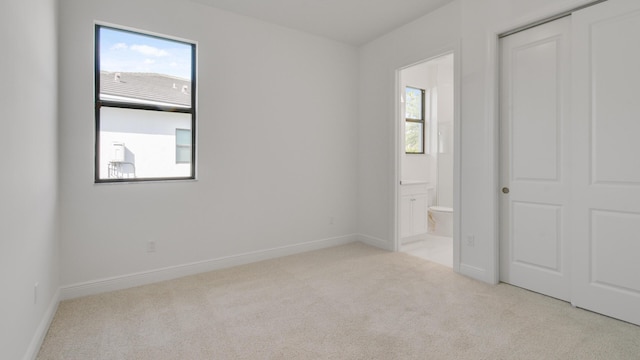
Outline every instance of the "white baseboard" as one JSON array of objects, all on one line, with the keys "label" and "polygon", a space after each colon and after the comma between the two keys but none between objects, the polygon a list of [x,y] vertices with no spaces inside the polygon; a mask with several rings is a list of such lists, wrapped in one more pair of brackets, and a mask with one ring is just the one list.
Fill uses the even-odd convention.
[{"label": "white baseboard", "polygon": [[425,240],[427,239],[429,235],[428,233],[423,233],[425,234],[421,234],[410,236],[405,237],[400,239],[401,246],[402,245],[414,242]]},{"label": "white baseboard", "polygon": [[369,245],[389,251],[394,251],[394,245],[391,241],[387,241],[379,238],[363,234],[359,234],[358,239],[359,241]]},{"label": "white baseboard", "polygon": [[296,254],[319,249],[351,243],[360,240],[356,234],[341,236],[274,248],[191,263],[136,273],[80,283],[64,286],[60,288],[60,299],[64,300],[134,287],[182,277],[250,263]]},{"label": "white baseboard", "polygon": [[41,346],[57,310],[60,299],[60,289],[58,289],[53,296],[41,321],[37,328],[35,333],[23,358],[25,360],[34,360],[37,356]]},{"label": "white baseboard", "polygon": [[486,275],[486,270],[484,269],[461,263],[460,266],[460,274],[467,276],[476,280],[482,281],[483,282],[487,282]]}]

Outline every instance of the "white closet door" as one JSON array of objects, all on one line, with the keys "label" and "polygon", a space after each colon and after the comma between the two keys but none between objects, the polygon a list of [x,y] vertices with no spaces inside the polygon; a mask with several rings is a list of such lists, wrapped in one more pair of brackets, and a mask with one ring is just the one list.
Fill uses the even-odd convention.
[{"label": "white closet door", "polygon": [[572,205],[573,277],[572,301],[574,305],[640,325],[640,63],[640,0],[611,0],[575,13],[572,20],[573,44],[573,111],[572,131],[573,155],[573,196]]},{"label": "white closet door", "polygon": [[501,100],[500,104],[501,172],[501,184],[504,188],[501,194],[500,233],[500,277],[501,281],[565,300],[571,297],[568,232],[570,182],[569,175],[569,131],[570,117],[568,104],[570,100],[570,18],[566,17],[501,39]]}]

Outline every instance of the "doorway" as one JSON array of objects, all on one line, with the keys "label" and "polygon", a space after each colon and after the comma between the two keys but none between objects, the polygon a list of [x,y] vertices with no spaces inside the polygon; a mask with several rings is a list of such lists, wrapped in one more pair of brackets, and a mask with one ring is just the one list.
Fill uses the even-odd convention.
[{"label": "doorway", "polygon": [[398,70],[397,83],[398,95],[397,99],[398,157],[398,223],[397,250],[446,266],[454,268],[454,246],[457,250],[454,239],[455,218],[457,193],[454,189],[457,182],[454,175],[457,156],[456,149],[456,95],[455,58],[453,52],[448,52]]}]

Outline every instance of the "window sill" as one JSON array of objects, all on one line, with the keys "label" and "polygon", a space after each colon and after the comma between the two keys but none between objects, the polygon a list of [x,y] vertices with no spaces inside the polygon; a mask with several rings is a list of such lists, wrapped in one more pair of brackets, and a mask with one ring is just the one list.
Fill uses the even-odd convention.
[{"label": "window sill", "polygon": [[112,181],[96,182],[94,181],[93,185],[99,186],[106,185],[122,185],[126,184],[131,185],[152,184],[165,183],[183,183],[198,182],[198,178],[194,179],[162,179],[154,180],[132,181],[123,180],[121,181]]}]

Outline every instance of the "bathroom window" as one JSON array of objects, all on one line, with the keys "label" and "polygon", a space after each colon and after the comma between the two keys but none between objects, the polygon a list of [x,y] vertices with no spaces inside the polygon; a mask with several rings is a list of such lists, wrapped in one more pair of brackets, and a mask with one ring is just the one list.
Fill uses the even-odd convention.
[{"label": "bathroom window", "polygon": [[406,87],[405,92],[405,152],[408,154],[425,154],[425,90],[411,87]]},{"label": "bathroom window", "polygon": [[185,41],[97,24],[95,31],[95,183],[194,179],[195,175],[196,76],[195,71],[196,45]]}]

